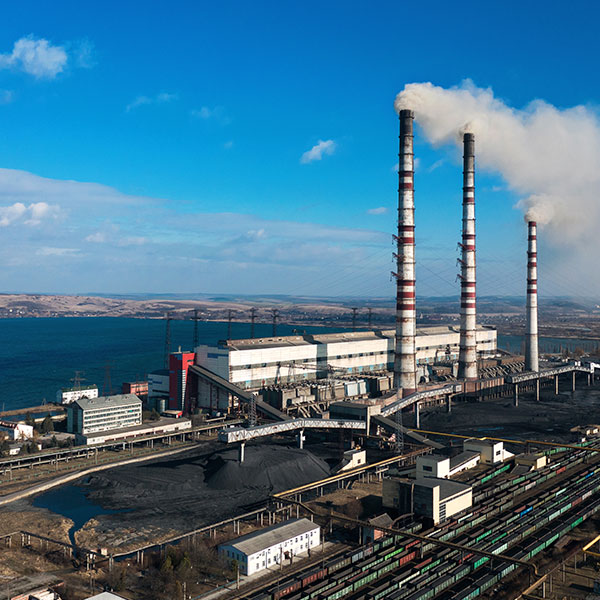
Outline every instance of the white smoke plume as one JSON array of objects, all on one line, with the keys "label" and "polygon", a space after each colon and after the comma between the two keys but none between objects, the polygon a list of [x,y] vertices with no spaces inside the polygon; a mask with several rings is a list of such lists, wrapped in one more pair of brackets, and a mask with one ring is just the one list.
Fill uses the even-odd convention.
[{"label": "white smoke plume", "polygon": [[461,146],[463,132],[471,132],[475,134],[478,167],[499,172],[511,189],[523,198],[518,205],[524,212],[526,219],[536,220],[547,228],[553,237],[567,243],[585,242],[596,239],[600,218],[600,121],[592,110],[584,106],[560,109],[540,100],[535,100],[523,109],[514,109],[493,95],[492,90],[479,88],[468,80],[458,86],[447,89],[428,83],[407,84],[395,99],[395,110],[412,109],[415,113],[415,119],[430,142],[436,146],[452,143]]}]

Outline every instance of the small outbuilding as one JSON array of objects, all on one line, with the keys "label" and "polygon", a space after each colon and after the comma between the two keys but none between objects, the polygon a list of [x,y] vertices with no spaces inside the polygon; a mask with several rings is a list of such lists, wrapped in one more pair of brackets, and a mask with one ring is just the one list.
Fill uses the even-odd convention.
[{"label": "small outbuilding", "polygon": [[292,561],[295,556],[308,553],[310,549],[320,545],[320,527],[307,518],[289,520],[237,538],[219,546],[219,554],[231,562],[236,561],[240,574],[250,575],[282,563],[286,560]]}]

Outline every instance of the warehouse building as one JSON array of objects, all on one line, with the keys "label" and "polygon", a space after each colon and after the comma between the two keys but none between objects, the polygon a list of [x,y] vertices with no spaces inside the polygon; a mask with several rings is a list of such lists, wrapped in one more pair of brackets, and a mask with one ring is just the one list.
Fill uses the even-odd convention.
[{"label": "warehouse building", "polygon": [[69,405],[67,411],[67,428],[69,432],[82,435],[135,426],[142,424],[142,401],[136,396],[132,394],[123,394],[89,399],[80,398]]},{"label": "warehouse building", "polygon": [[412,479],[396,477],[391,477],[383,480],[382,497],[382,505],[387,508],[394,508],[401,514],[413,513],[437,524],[472,506],[472,489],[469,485],[446,479],[434,478]]},{"label": "warehouse building", "polygon": [[174,434],[179,432],[184,433],[192,428],[191,420],[187,419],[179,419],[163,418],[158,420],[135,426],[93,433],[83,434],[76,434],[76,440],[78,444],[89,445],[102,444],[129,440],[133,440],[140,437],[159,436],[165,434]]},{"label": "warehouse building", "polygon": [[[359,376],[363,373],[379,373],[393,370],[395,337],[395,330],[382,330],[293,336],[222,341],[217,347],[204,345],[196,348],[196,362],[231,382],[244,389],[259,389],[264,386],[284,382],[288,383],[325,378],[337,369],[345,374]],[[418,327],[416,340],[417,361],[422,367],[436,362],[457,360],[459,351],[459,328],[451,326]],[[478,326],[476,334],[478,356],[482,358],[495,355],[497,348],[497,331],[492,327]]]},{"label": "warehouse building", "polygon": [[7,420],[0,420],[0,431],[5,433],[14,441],[20,441],[30,439],[32,439],[34,435],[34,427],[25,423]]},{"label": "warehouse building", "polygon": [[307,554],[311,548],[317,547],[320,543],[320,527],[307,518],[289,520],[246,535],[219,546],[219,554],[231,562],[235,561],[239,567],[240,574],[250,575],[282,563],[286,561],[291,561],[293,557],[303,554]]}]

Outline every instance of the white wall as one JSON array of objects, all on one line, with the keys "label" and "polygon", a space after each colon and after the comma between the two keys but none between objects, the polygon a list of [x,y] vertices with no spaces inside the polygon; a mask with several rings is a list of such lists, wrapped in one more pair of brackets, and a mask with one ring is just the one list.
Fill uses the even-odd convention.
[{"label": "white wall", "polygon": [[424,477],[447,478],[450,470],[450,459],[428,455],[417,457],[416,469],[417,479]]},{"label": "white wall", "polygon": [[307,553],[308,548],[313,548],[320,545],[320,528],[315,525],[315,529],[311,531],[264,549],[247,557],[241,553],[234,547],[230,545],[222,545],[219,549],[220,554],[229,560],[237,560],[240,568],[240,573],[246,575],[250,575],[268,568],[272,568],[279,565],[282,557],[285,564],[290,562],[285,557],[287,551],[288,555],[296,556]]},{"label": "white wall", "polygon": [[[445,503],[446,509],[446,519],[447,519],[459,512],[463,511],[472,506],[472,490],[468,490],[468,491],[457,496],[453,497],[446,501],[440,503],[440,506]],[[439,515],[439,509],[438,511],[438,517]]]}]

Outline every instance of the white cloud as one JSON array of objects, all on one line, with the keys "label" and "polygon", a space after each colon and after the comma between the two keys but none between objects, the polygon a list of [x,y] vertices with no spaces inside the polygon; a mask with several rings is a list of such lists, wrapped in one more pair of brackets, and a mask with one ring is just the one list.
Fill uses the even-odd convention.
[{"label": "white cloud", "polygon": [[379,215],[384,214],[388,212],[388,208],[383,206],[379,206],[381,207],[372,208],[367,210],[367,214],[374,215]]},{"label": "white cloud", "polygon": [[68,62],[68,55],[65,47],[53,45],[46,39],[36,39],[31,35],[22,38],[15,42],[12,52],[0,54],[0,68],[20,70],[37,78],[41,79],[45,78],[52,79],[65,70]]},{"label": "white cloud", "polygon": [[74,45],[73,52],[77,65],[82,68],[90,68],[96,65],[94,54],[94,45],[89,39],[82,39]]},{"label": "white cloud", "polygon": [[147,238],[142,236],[126,236],[118,239],[118,245],[122,247],[133,246],[138,246],[143,245],[147,242]]},{"label": "white cloud", "polygon": [[190,115],[194,118],[208,121],[209,120],[215,121],[222,125],[227,125],[231,122],[231,118],[227,115],[224,106],[218,106],[212,107],[203,106],[199,109],[190,110]]},{"label": "white cloud", "polygon": [[6,206],[0,206],[0,226],[4,227],[22,222],[27,225],[34,226],[39,225],[45,220],[57,217],[60,209],[56,206],[51,206],[44,202],[31,203],[28,207],[20,201],[13,204]]},{"label": "white cloud", "polygon": [[145,105],[158,104],[162,104],[173,101],[178,99],[178,94],[166,93],[167,92],[162,92],[154,96],[139,96],[134,99],[131,103],[126,106],[126,111],[129,112],[141,106]]},{"label": "white cloud", "polygon": [[223,144],[223,148],[225,149],[229,149],[233,148],[234,144],[234,143],[231,139]]},{"label": "white cloud", "polygon": [[70,256],[74,256],[79,254],[79,250],[75,248],[71,248],[51,247],[43,246],[36,251],[36,255],[41,256],[56,256],[61,257]]},{"label": "white cloud", "polygon": [[319,140],[318,143],[309,150],[303,153],[300,159],[300,164],[306,164],[315,161],[319,161],[326,155],[332,155],[335,151],[337,147],[336,143],[332,140]]},{"label": "white cloud", "polygon": [[8,104],[12,102],[14,98],[14,94],[13,91],[9,90],[0,90],[0,105],[4,104]]},{"label": "white cloud", "polygon": [[107,241],[107,236],[105,232],[98,231],[85,237],[85,241],[93,243],[103,243]]},{"label": "white cloud", "polygon": [[0,207],[0,226],[5,227],[12,224],[21,218],[27,211],[26,206],[22,203],[18,202],[10,206],[4,206]]}]

